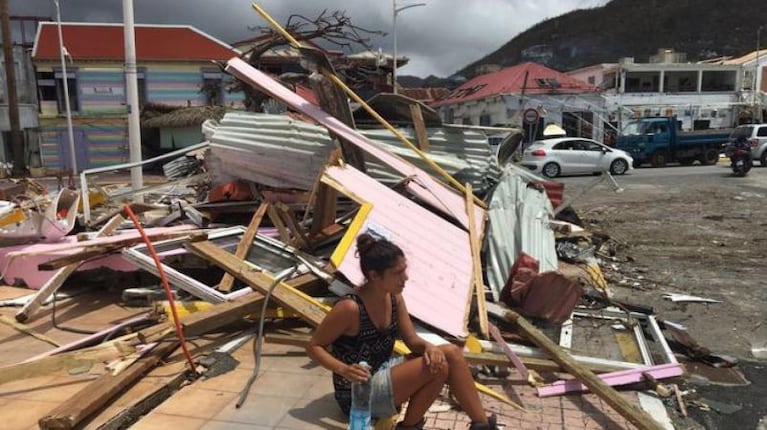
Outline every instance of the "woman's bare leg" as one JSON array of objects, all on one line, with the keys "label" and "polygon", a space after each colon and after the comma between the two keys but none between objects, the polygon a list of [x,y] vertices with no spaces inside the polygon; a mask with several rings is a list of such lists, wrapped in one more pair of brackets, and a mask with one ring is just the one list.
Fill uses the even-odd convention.
[{"label": "woman's bare leg", "polygon": [[455,345],[449,344],[440,346],[444,353],[448,364],[449,370],[447,382],[453,394],[460,405],[473,422],[486,423],[487,419],[484,409],[482,405],[472,376],[467,363],[461,350]]},{"label": "woman's bare leg", "polygon": [[402,425],[416,425],[440,393],[448,377],[448,367],[447,362],[436,374],[430,371],[423,357],[419,357],[405,362],[392,368],[391,373],[393,395],[395,404],[401,404],[409,399],[408,407]]}]

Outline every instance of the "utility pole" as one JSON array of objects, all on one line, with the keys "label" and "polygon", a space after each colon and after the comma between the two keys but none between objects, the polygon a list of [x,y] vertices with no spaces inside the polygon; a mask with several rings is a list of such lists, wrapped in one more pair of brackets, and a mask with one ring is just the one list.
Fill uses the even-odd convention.
[{"label": "utility pole", "polygon": [[63,96],[65,107],[65,112],[67,128],[68,144],[70,156],[70,171],[72,175],[77,175],[78,171],[76,150],[76,146],[73,129],[71,105],[68,81],[68,75],[65,54],[65,48],[63,36],[61,16],[59,0],[54,0],[57,17],[57,26],[60,62],[61,66],[63,92]]},{"label": "utility pole", "polygon": [[0,0],[0,26],[2,26],[2,36],[7,92],[8,109],[13,157],[13,176],[20,176],[26,174],[25,152],[24,137],[21,130],[20,122],[15,70],[14,64],[13,43],[11,33],[8,0]]},{"label": "utility pole", "polygon": [[[126,91],[128,111],[129,153],[131,163],[141,162],[142,158],[139,111],[140,110],[138,92],[135,36],[133,4],[133,0],[123,0],[124,37],[125,41],[125,65]],[[138,166],[131,169],[131,185],[133,190],[140,190],[143,186],[143,180],[142,167]]]}]

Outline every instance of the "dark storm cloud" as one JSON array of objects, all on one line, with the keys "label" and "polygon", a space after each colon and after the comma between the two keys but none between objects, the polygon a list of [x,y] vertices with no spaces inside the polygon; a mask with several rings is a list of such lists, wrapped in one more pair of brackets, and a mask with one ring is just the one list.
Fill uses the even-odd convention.
[{"label": "dark storm cloud", "polygon": [[[409,9],[399,14],[397,26],[398,52],[411,58],[410,64],[403,69],[401,73],[423,76],[431,74],[445,76],[495,50],[514,36],[539,21],[562,14],[574,9],[603,4],[604,0],[398,0],[399,5],[426,2],[427,6]],[[250,7],[251,0],[133,0],[136,23],[173,24],[185,24],[192,25],[226,42],[239,40],[255,35],[247,28],[266,24]],[[281,23],[292,13],[313,17],[323,10],[345,10],[357,25],[371,29],[385,31],[390,35],[371,39],[372,46],[389,52],[392,47],[391,27],[392,17],[392,2],[388,0],[267,0],[257,2]],[[122,0],[61,0],[62,20],[85,22],[122,22]],[[56,17],[52,0],[10,0],[11,14]]]}]

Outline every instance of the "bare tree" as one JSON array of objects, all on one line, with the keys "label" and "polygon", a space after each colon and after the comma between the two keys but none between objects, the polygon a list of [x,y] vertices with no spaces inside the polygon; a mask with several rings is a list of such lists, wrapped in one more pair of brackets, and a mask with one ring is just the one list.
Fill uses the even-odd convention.
[{"label": "bare tree", "polygon": [[[383,37],[386,33],[379,31],[371,30],[355,25],[345,11],[334,11],[330,13],[324,9],[318,16],[313,19],[299,14],[293,14],[288,18],[284,27],[298,42],[311,41],[323,45],[328,45],[348,51],[360,46],[369,49],[370,37],[379,35]],[[243,58],[255,67],[261,66],[261,57],[272,49],[288,45],[287,41],[276,31],[270,27],[258,26],[250,29],[259,33],[253,40],[253,47],[243,53]],[[261,111],[263,102],[269,97],[246,84],[236,81],[229,91],[243,91],[245,95],[245,107],[250,111]],[[344,78],[358,84],[365,78],[366,71],[360,70],[343,61],[336,61],[333,65]]]}]

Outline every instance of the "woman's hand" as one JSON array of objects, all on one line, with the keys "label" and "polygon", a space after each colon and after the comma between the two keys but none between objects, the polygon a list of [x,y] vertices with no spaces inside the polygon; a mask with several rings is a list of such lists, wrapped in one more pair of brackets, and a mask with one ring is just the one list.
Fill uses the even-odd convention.
[{"label": "woman's hand", "polygon": [[367,367],[355,363],[353,364],[345,365],[343,369],[338,373],[352,383],[357,382],[366,382],[370,377],[370,372]]},{"label": "woman's hand", "polygon": [[443,366],[447,366],[446,358],[444,352],[439,348],[433,345],[428,345],[425,349],[423,355],[427,366],[428,366],[431,373],[434,374],[440,371]]}]

